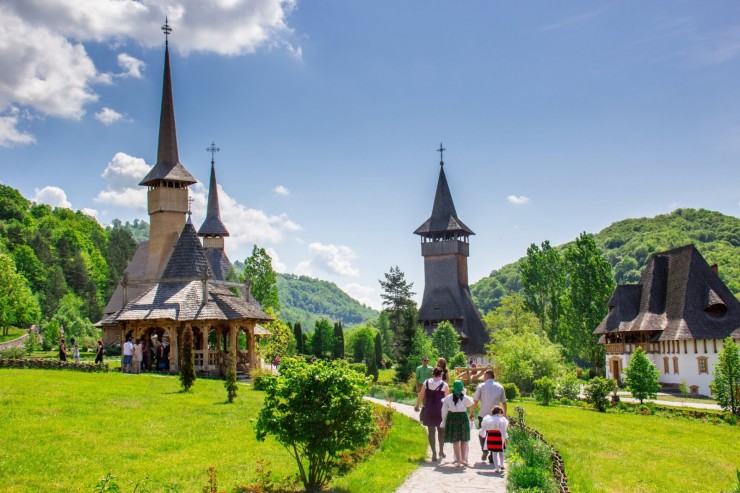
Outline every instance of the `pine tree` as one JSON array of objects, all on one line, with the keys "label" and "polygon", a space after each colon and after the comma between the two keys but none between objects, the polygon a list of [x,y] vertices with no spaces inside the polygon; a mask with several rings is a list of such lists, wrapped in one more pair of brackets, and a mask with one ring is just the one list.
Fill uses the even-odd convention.
[{"label": "pine tree", "polygon": [[188,391],[193,385],[196,379],[194,366],[193,339],[193,333],[191,325],[186,323],[183,333],[182,353],[180,356],[180,373],[179,378],[181,383],[182,391]]},{"label": "pine tree", "polygon": [[415,307],[409,307],[403,314],[399,333],[397,350],[398,355],[395,367],[395,380],[398,382],[406,382],[413,372],[416,363],[413,359],[414,349],[414,339],[416,335],[418,325],[417,320],[417,311]]},{"label": "pine tree", "polygon": [[724,340],[724,346],[718,355],[718,359],[713,371],[713,378],[710,387],[719,405],[724,409],[734,414],[740,414],[740,403],[738,397],[740,394],[740,350],[733,338],[729,337]]},{"label": "pine tree", "polygon": [[393,343],[392,336],[392,332],[390,331],[388,315],[387,311],[381,311],[378,320],[378,329],[382,338],[383,348],[383,353],[390,355],[392,351]]},{"label": "pine tree", "polygon": [[293,326],[293,330],[296,341],[296,350],[297,354],[305,354],[305,341],[304,336],[300,322],[296,322]]},{"label": "pine tree", "polygon": [[406,328],[404,325],[404,318],[411,308],[416,312],[416,304],[412,298],[415,293],[412,291],[413,283],[408,283],[405,278],[405,274],[404,274],[398,266],[390,268],[389,272],[385,274],[385,281],[378,280],[383,290],[381,294],[382,302],[385,312],[387,312],[390,331],[395,334],[394,356],[399,355],[402,350],[402,345],[406,342],[403,336],[399,337],[401,332]]},{"label": "pine tree", "polygon": [[334,334],[332,357],[335,359],[344,358],[345,356],[344,348],[345,346],[343,329],[340,322],[335,322],[333,329],[333,336]]},{"label": "pine tree", "polygon": [[227,398],[229,403],[232,403],[236,397],[238,388],[236,381],[236,346],[232,345],[229,350],[226,370],[224,386],[227,392]]},{"label": "pine tree", "polygon": [[641,405],[645,399],[650,398],[654,399],[660,387],[659,380],[660,372],[646,356],[642,348],[638,346],[632,354],[629,364],[625,369],[626,379],[627,386],[633,397],[640,400]]},{"label": "pine tree", "polygon": [[377,332],[375,336],[375,362],[377,367],[379,368],[382,366],[383,358],[383,349],[382,340],[380,332]]}]

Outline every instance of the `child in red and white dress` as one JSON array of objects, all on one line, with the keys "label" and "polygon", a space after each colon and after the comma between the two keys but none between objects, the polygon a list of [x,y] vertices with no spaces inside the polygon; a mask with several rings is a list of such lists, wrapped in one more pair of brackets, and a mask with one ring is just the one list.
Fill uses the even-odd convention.
[{"label": "child in red and white dress", "polygon": [[505,416],[501,406],[495,406],[492,411],[492,414],[483,418],[480,428],[479,435],[486,439],[486,450],[490,451],[489,458],[489,462],[493,464],[495,470],[504,471],[504,451],[506,442],[508,439],[507,431],[509,423]]}]

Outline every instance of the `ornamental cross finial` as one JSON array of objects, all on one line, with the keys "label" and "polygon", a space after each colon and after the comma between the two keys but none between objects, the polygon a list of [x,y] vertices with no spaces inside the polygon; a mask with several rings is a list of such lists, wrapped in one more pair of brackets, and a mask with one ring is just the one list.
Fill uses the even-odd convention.
[{"label": "ornamental cross finial", "polygon": [[211,163],[214,164],[215,157],[215,153],[220,151],[220,148],[215,145],[215,142],[211,142],[213,143],[206,149],[206,151],[211,153],[212,154],[212,158]]},{"label": "ornamental cross finial", "polygon": [[192,205],[194,200],[193,197],[188,197],[188,209],[187,213],[189,217],[189,219],[192,214]]},{"label": "ornamental cross finial", "polygon": [[171,26],[168,24],[168,20],[166,16],[165,24],[161,27],[161,29],[165,34],[166,45],[168,45],[168,37],[170,33],[171,35],[172,30]]},{"label": "ornamental cross finial", "polygon": [[446,149],[443,146],[442,142],[441,141],[439,149],[436,150],[440,153],[440,164],[442,167],[444,163],[443,158],[443,154]]}]

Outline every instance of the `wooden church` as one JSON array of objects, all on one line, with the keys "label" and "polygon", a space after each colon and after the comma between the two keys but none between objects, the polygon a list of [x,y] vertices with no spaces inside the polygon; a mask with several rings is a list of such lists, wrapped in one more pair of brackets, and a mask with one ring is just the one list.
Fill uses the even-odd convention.
[{"label": "wooden church", "polygon": [[[267,333],[258,323],[272,320],[251,296],[249,285],[225,281],[231,265],[224,248],[225,239],[229,234],[220,217],[214,158],[212,157],[207,214],[205,220],[197,233],[189,217],[189,186],[197,182],[179,160],[168,46],[166,41],[157,160],[155,165],[139,184],[147,188],[147,202],[150,221],[150,240],[141,243],[104,311],[104,318],[96,325],[102,328],[104,343],[122,343],[129,337],[144,340],[148,351],[161,348],[164,355],[164,371],[178,372],[178,353],[184,327],[189,323],[195,335],[195,365],[197,371],[219,374],[225,372],[228,350],[240,340],[245,341],[245,348],[237,348],[237,370],[247,371],[258,364],[255,346],[258,337]],[[236,295],[230,288],[238,288],[243,295]],[[167,35],[171,30],[166,23],[163,29]]]},{"label": "wooden church", "polygon": [[425,281],[423,298],[418,317],[421,324],[430,334],[442,320],[451,322],[461,336],[461,349],[467,355],[479,359],[485,357],[485,345],[488,341],[488,336],[480,314],[473,300],[469,287],[467,261],[469,254],[469,236],[476,234],[458,218],[444,170],[443,153],[445,149],[440,144],[440,172],[431,216],[413,232],[421,237],[421,252],[424,259]]}]

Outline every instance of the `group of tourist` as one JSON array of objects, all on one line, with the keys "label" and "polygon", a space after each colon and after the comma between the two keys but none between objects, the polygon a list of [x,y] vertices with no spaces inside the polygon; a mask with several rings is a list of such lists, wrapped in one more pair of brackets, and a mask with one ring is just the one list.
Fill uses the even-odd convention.
[{"label": "group of tourist", "polygon": [[[70,346],[72,349],[72,358],[75,363],[80,363],[80,348],[74,337],[70,337]],[[67,361],[68,352],[65,339],[62,336],[59,343],[59,361]],[[105,351],[102,340],[98,340],[95,359],[95,364],[102,364]]]},{"label": "group of tourist", "polygon": [[164,370],[168,368],[169,346],[164,344],[157,340],[150,346],[147,346],[145,338],[133,340],[133,337],[129,336],[123,346],[122,372],[127,373],[132,373],[137,374],[143,371],[148,371],[153,367],[159,370]]},{"label": "group of tourist", "polygon": [[441,357],[434,368],[428,366],[428,359],[425,355],[422,360],[422,365],[416,368],[416,382],[418,394],[415,411],[420,412],[420,420],[427,428],[429,445],[432,451],[432,462],[445,457],[444,443],[452,443],[455,467],[468,467],[468,445],[471,429],[475,429],[474,414],[478,408],[478,433],[482,454],[481,460],[490,462],[496,471],[503,471],[504,467],[503,453],[508,435],[507,405],[503,386],[494,381],[495,373],[491,368],[484,370],[484,381],[478,385],[472,398],[467,395],[464,383],[460,380],[455,380],[450,391],[446,361]]}]

